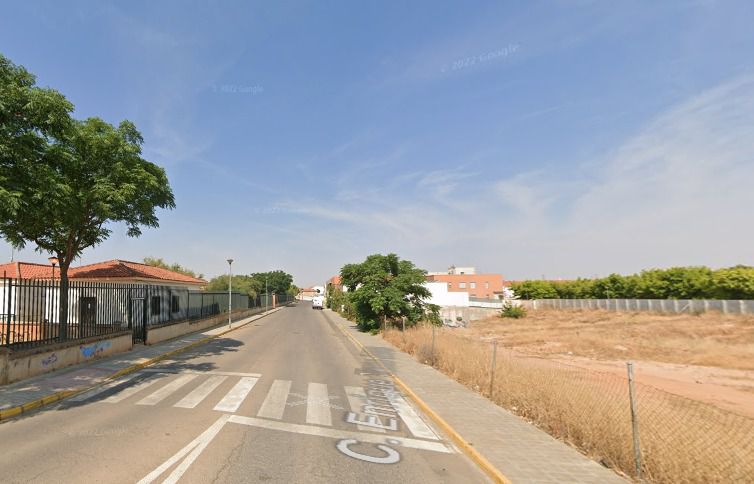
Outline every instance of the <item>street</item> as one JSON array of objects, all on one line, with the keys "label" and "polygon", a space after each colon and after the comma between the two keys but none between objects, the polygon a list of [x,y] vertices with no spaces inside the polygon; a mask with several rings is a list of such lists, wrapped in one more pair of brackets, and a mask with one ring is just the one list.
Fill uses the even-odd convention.
[{"label": "street", "polygon": [[0,425],[0,480],[4,482],[189,482],[489,482],[486,476],[463,454],[396,388],[384,371],[328,321],[327,312],[312,310],[309,302],[302,301],[203,345],[89,391]]}]

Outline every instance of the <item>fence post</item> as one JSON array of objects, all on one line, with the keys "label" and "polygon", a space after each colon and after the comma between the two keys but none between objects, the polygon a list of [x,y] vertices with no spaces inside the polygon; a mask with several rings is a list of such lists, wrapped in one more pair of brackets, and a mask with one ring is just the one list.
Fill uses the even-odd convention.
[{"label": "fence post", "polygon": [[405,338],[406,340],[405,332],[406,316],[404,316],[400,319],[402,319],[402,336],[403,342],[405,345]]},{"label": "fence post", "polygon": [[435,362],[435,332],[436,328],[434,324],[432,326],[432,339],[431,352],[431,356],[432,366],[434,366]]},{"label": "fence post", "polygon": [[494,395],[494,383],[496,364],[497,340],[493,340],[492,359],[491,363],[490,382],[490,392],[489,390],[490,399],[493,399]]},{"label": "fence post", "polygon": [[638,417],[634,381],[633,362],[626,362],[627,367],[631,413],[632,429],[632,434],[635,466],[637,479],[641,481],[642,477],[640,440],[639,437]]}]

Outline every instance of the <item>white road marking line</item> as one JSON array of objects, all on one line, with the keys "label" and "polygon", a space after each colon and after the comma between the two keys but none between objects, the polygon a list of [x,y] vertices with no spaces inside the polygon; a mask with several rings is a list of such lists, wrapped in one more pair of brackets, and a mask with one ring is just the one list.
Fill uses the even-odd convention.
[{"label": "white road marking line", "polygon": [[172,483],[176,482],[219,432],[228,421],[231,416],[226,414],[222,416],[211,426],[194,440],[167,460],[138,482],[138,484],[150,484],[156,480],[159,476],[172,466],[179,460],[191,452],[191,453],[168,477],[164,482],[168,482]]},{"label": "white road marking line", "polygon": [[386,391],[385,395],[400,417],[404,422],[411,433],[416,437],[435,440],[439,440],[439,438],[425,422],[421,418],[401,395],[396,391]]},{"label": "white road marking line", "polygon": [[[352,412],[360,414],[364,405],[367,405],[367,398],[363,388],[350,386],[344,386],[346,393]],[[385,429],[361,425],[357,425],[357,429],[364,431],[370,431],[384,433]]]},{"label": "white road marking line", "polygon": [[192,380],[196,378],[197,375],[187,374],[178,377],[166,385],[138,402],[137,405],[155,405],[173,393]]},{"label": "white road marking line", "polygon": [[103,400],[103,402],[110,403],[117,403],[124,400],[137,393],[151,386],[160,380],[156,378],[151,378],[149,379],[143,380],[133,385],[126,388],[119,392],[114,394]]},{"label": "white road marking line", "polygon": [[248,394],[252,389],[258,380],[258,377],[243,377],[239,381],[224,397],[214,408],[214,410],[233,413],[237,410]]},{"label": "white road marking line", "polygon": [[265,429],[282,431],[315,436],[327,437],[335,439],[355,439],[361,442],[380,444],[446,453],[454,453],[454,450],[444,443],[436,441],[428,441],[398,436],[359,432],[289,423],[285,422],[234,415],[230,417],[229,422],[251,426]]},{"label": "white road marking line", "polygon": [[92,397],[111,389],[128,381],[129,381],[139,375],[135,373],[119,379],[105,384],[99,387],[83,393],[71,398],[67,401],[74,402],[78,402],[86,400]]},{"label": "white road marking line", "polygon": [[186,374],[209,375],[235,376],[246,377],[260,377],[263,375],[256,373],[231,372],[221,371],[208,371],[186,370],[178,370],[178,371],[169,369],[149,368],[139,370],[143,372],[172,374]]},{"label": "white road marking line", "polygon": [[332,425],[331,413],[329,403],[330,398],[328,394],[327,384],[315,383],[311,382],[308,384],[306,422],[310,424],[315,424],[328,426]]},{"label": "white road marking line", "polygon": [[177,403],[173,407],[186,408],[195,408],[200,403],[216,388],[229,377],[226,376],[211,376]]},{"label": "white road marking line", "polygon": [[292,382],[287,380],[275,380],[272,385],[257,415],[259,417],[275,419],[281,419],[283,416]]}]

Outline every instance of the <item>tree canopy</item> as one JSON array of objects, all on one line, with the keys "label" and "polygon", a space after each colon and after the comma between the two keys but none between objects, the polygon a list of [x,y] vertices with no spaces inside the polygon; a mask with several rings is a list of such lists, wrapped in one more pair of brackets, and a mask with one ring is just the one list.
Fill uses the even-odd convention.
[{"label": "tree canopy", "polygon": [[426,271],[415,267],[413,263],[407,260],[401,260],[395,253],[386,255],[376,254],[368,256],[364,262],[356,264],[345,264],[340,272],[342,284],[349,289],[347,295],[357,316],[360,327],[365,330],[376,330],[385,322],[396,320],[405,316],[411,324],[427,317],[427,313],[436,315],[438,307],[423,302],[432,296],[424,284],[426,279]]},{"label": "tree canopy", "polygon": [[[291,293],[292,288],[296,288],[292,284],[293,278],[291,275],[281,270],[260,273],[255,273],[248,275],[234,275],[232,279],[232,290],[255,297],[265,292],[265,277],[267,280],[267,286],[269,293],[282,294]],[[221,275],[210,280],[207,286],[207,290],[214,291],[228,291],[228,275]],[[291,294],[297,294],[297,291]]]},{"label": "tree canopy", "polygon": [[143,258],[143,263],[150,266],[158,267],[182,274],[202,279],[204,275],[196,272],[177,263],[170,264],[166,263],[162,258],[148,257]]},{"label": "tree canopy", "polygon": [[530,280],[512,284],[512,288],[517,295],[524,299],[562,298],[567,299],[581,298],[674,299],[754,299],[754,267],[740,265],[733,267],[714,270],[706,267],[673,267],[666,269],[651,269],[627,276],[612,274],[603,278],[560,281]]},{"label": "tree canopy", "polygon": [[[0,234],[14,246],[23,248],[27,242],[35,243],[37,250],[54,254],[59,260],[61,284],[60,307],[67,307],[67,273],[71,262],[87,248],[100,244],[110,235],[113,223],[125,222],[128,237],[141,235],[141,227],[158,227],[157,208],[175,208],[174,197],[164,170],[141,156],[142,136],[131,121],[123,121],[116,127],[96,117],[80,121],[69,116],[74,107],[57,91],[36,87],[34,75],[0,55]],[[65,336],[64,328],[68,311],[61,311],[61,336]]]}]

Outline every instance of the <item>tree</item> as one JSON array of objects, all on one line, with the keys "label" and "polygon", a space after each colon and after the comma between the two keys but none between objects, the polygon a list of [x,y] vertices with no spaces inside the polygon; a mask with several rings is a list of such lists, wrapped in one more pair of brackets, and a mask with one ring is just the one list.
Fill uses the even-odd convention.
[{"label": "tree", "polygon": [[[76,121],[66,117],[72,108],[62,95],[48,90],[37,91],[33,76],[2,58],[0,62],[1,98],[0,106],[5,106],[6,92],[12,107],[3,107],[0,141],[0,178],[3,188],[0,201],[0,234],[13,245],[23,247],[28,242],[35,242],[37,250],[54,254],[58,259],[60,270],[60,338],[67,337],[68,267],[86,248],[98,245],[110,235],[112,222],[125,222],[128,236],[139,237],[142,226],[159,227],[156,208],[175,208],[174,197],[163,169],[141,157],[142,137],[132,122],[124,121],[116,128],[98,118]],[[22,100],[40,99],[44,102],[42,107]]]},{"label": "tree", "polygon": [[287,293],[291,286],[294,278],[289,274],[281,270],[276,270],[274,271],[257,273],[253,273],[249,276],[257,281],[262,292],[266,290],[270,293],[281,294]]},{"label": "tree", "polygon": [[21,66],[16,66],[8,59],[0,54],[0,221],[11,220],[17,216],[22,207],[24,177],[38,164],[43,164],[56,155],[56,141],[64,138],[74,125],[70,114],[73,110],[73,105],[61,94],[53,89],[36,87],[36,77]]},{"label": "tree", "polygon": [[551,299],[558,298],[558,292],[550,281],[538,280],[529,280],[511,284],[511,288],[517,296],[523,299]]},{"label": "tree", "polygon": [[359,327],[363,330],[377,330],[380,325],[404,316],[412,323],[428,318],[435,320],[439,307],[423,302],[432,295],[424,284],[426,279],[426,271],[415,267],[412,262],[400,259],[396,254],[375,254],[367,257],[364,262],[357,264],[347,264],[341,268],[341,283],[349,289],[347,296],[352,304],[358,319]]},{"label": "tree", "polygon": [[713,274],[714,297],[722,299],[754,299],[754,267],[739,265],[738,266],[716,270]]},{"label": "tree", "polygon": [[[258,281],[250,276],[242,275],[234,275],[232,278],[232,285],[231,290],[242,294],[246,294],[252,297],[256,298],[263,290]],[[228,291],[228,275],[221,275],[210,280],[207,286],[207,290],[212,291]]]},{"label": "tree", "polygon": [[163,268],[175,272],[193,277],[202,279],[204,275],[200,273],[198,274],[194,271],[185,267],[184,267],[177,263],[169,264],[165,262],[162,258],[148,257],[143,258],[143,263],[150,266]]}]

